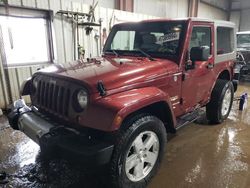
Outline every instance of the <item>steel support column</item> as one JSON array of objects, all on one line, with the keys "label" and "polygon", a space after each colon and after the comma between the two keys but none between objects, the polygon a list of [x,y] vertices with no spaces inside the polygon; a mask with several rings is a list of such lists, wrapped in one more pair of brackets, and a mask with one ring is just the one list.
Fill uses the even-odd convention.
[{"label": "steel support column", "polygon": [[199,0],[189,0],[188,12],[188,16],[191,17],[197,17],[198,13]]},{"label": "steel support column", "polygon": [[116,0],[115,5],[116,9],[126,11],[133,12],[134,8],[134,0]]}]

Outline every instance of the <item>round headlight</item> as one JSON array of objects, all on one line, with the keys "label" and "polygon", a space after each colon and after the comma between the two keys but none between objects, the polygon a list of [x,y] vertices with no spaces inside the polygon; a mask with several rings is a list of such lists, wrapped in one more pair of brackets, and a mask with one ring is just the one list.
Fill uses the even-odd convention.
[{"label": "round headlight", "polygon": [[88,98],[87,92],[84,90],[80,90],[77,94],[77,100],[80,108],[81,107],[83,109],[87,106]]}]

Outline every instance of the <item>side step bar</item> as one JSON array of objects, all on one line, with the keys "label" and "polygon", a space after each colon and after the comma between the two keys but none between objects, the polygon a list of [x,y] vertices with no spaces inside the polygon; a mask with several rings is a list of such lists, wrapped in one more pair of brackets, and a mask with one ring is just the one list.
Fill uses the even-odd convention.
[{"label": "side step bar", "polygon": [[193,110],[195,111],[191,112],[179,117],[178,119],[177,117],[177,123],[176,130],[177,130],[184,126],[193,122],[199,118],[203,115],[204,115],[205,112],[201,109],[196,109],[198,110]]}]

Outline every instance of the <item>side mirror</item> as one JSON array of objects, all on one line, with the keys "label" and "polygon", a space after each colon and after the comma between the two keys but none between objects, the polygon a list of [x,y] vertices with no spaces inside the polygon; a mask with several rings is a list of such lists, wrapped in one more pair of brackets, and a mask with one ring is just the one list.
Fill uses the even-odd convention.
[{"label": "side mirror", "polygon": [[197,47],[192,47],[190,51],[190,59],[192,62],[199,61],[207,61],[210,53],[210,48],[207,46],[201,46]]}]

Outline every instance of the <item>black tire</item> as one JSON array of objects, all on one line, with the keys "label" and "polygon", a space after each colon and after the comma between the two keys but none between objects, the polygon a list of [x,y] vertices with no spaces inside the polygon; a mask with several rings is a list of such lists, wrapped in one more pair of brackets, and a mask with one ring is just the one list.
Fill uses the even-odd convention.
[{"label": "black tire", "polygon": [[[131,118],[123,124],[123,127],[128,127],[122,130],[117,138],[117,142],[115,146],[114,152],[110,164],[110,173],[109,175],[111,179],[112,186],[116,188],[141,188],[146,186],[150,180],[156,173],[164,154],[165,147],[166,141],[166,130],[161,120],[154,116],[143,114],[145,115],[138,115]],[[152,132],[158,137],[159,145],[158,156],[154,165],[150,172],[141,180],[135,182],[130,180],[128,176],[125,171],[126,158],[131,150],[132,144],[138,135],[142,134],[147,131]]]},{"label": "black tire", "polygon": [[[233,85],[231,81],[218,79],[214,87],[212,92],[210,101],[206,106],[206,114],[207,118],[210,123],[215,124],[222,123],[228,116],[231,110],[233,99],[234,94],[234,90]],[[223,100],[227,91],[230,91],[231,97],[228,110],[227,111],[224,115],[222,112]]]}]

